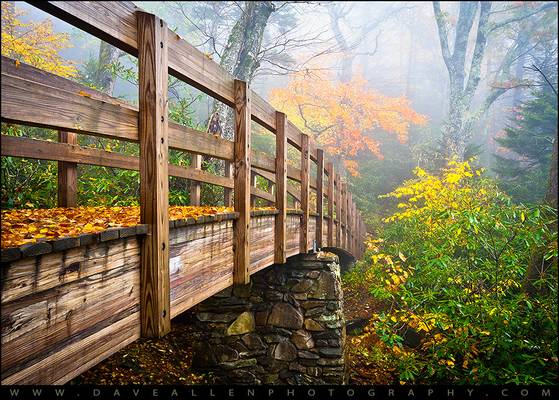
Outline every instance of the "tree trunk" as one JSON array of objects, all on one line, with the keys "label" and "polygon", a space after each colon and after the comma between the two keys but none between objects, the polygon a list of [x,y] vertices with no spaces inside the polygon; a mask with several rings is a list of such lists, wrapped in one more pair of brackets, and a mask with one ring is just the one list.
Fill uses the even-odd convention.
[{"label": "tree trunk", "polygon": [[[235,24],[230,34],[220,62],[220,66],[230,73],[236,78],[250,83],[259,65],[257,57],[260,52],[265,29],[271,14],[276,8],[271,1],[246,1],[245,6],[240,18]],[[214,104],[214,111],[219,117],[219,122],[223,130],[223,137],[232,140],[234,135],[234,116],[231,108],[222,103],[216,101]]]},{"label": "tree trunk", "polygon": [[114,90],[115,78],[111,71],[110,66],[121,56],[122,52],[115,47],[103,41],[101,41],[99,49],[98,62],[98,67],[92,80],[97,84],[98,89],[112,96]]}]

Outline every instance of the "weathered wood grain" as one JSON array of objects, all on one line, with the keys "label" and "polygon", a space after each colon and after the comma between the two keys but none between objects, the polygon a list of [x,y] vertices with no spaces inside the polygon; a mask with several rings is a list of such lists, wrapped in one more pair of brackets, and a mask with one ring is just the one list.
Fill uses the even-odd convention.
[{"label": "weathered wood grain", "polygon": [[284,113],[276,112],[276,148],[275,183],[276,191],[275,208],[279,211],[276,216],[274,237],[275,247],[274,245],[275,262],[282,264],[286,262],[286,241],[287,219],[287,144],[286,127],[287,119]]},{"label": "weathered wood grain", "polygon": [[189,308],[233,283],[233,220],[196,225],[173,229],[170,238],[170,259],[171,317],[174,317]]},{"label": "weathered wood grain", "polygon": [[[139,170],[139,158],[137,157],[92,148],[27,138],[2,135],[2,139],[1,156],[10,156],[58,161],[72,162],[133,170]],[[204,182],[229,188],[233,188],[233,179],[219,176],[200,170],[169,164],[168,169],[169,175],[180,177],[199,182]]]},{"label": "weathered wood grain", "polygon": [[77,247],[61,252],[56,252],[36,257],[30,257],[19,260],[3,267],[3,276],[1,300],[2,304],[14,301],[55,287],[73,282],[112,269],[124,268],[127,264],[140,265],[140,241],[134,236],[129,238],[107,242],[101,242],[86,246]]},{"label": "weathered wood grain", "polygon": [[[16,68],[13,60],[2,56],[2,119],[6,121],[56,129],[60,128],[68,131],[101,136],[120,140],[137,141],[138,108],[120,100],[66,79],[22,63]],[[228,160],[232,160],[233,152],[233,142],[174,123],[169,123],[169,146],[175,149],[192,152]],[[57,118],[52,117],[52,110],[65,109],[57,113]],[[24,108],[18,108],[17,104],[25,104]],[[33,96],[28,94],[33,90]]]},{"label": "weathered wood grain", "polygon": [[342,244],[341,241],[341,224],[342,220],[341,216],[342,194],[342,189],[341,184],[340,177],[339,173],[335,173],[335,195],[336,203],[335,201],[336,211],[336,246],[340,248]]},{"label": "weathered wood grain", "polygon": [[[73,162],[63,162],[58,162],[58,166],[57,176],[58,180],[57,185],[57,201],[58,207],[77,207],[77,163]],[[58,131],[58,142],[67,143],[73,145],[77,144],[77,136],[74,132]]]},{"label": "weathered wood grain", "polygon": [[46,357],[59,351],[64,351],[65,347],[139,310],[139,264],[127,263],[124,267],[110,270],[93,275],[3,304],[2,311],[2,379],[34,364]]},{"label": "weathered wood grain", "polygon": [[[233,191],[229,188],[224,188],[224,206],[227,207],[232,207],[233,205]],[[233,179],[232,179],[234,174],[233,169],[233,165],[230,161],[225,161],[224,165],[225,173],[225,177],[232,180],[233,181]]]},{"label": "weathered wood grain", "polygon": [[274,237],[275,225],[275,215],[266,215],[268,216],[251,217],[250,240],[250,275],[274,263],[274,240],[270,239]]},{"label": "weathered wood grain", "polygon": [[[201,184],[193,180],[190,184],[190,193],[189,204],[195,206],[199,206],[200,204]],[[194,154],[192,157],[192,162],[191,166],[197,170],[201,170],[202,164],[202,156],[198,154]]]},{"label": "weathered wood grain", "polygon": [[306,253],[309,245],[309,214],[310,210],[309,199],[309,172],[310,168],[309,147],[309,137],[306,135],[302,135],[301,139],[301,207],[303,214],[301,219],[300,252],[302,253]]},{"label": "weathered wood grain", "polygon": [[247,284],[249,281],[249,265],[250,261],[249,246],[250,212],[250,181],[251,159],[250,143],[251,139],[251,122],[250,117],[251,113],[250,90],[247,83],[239,80],[235,80],[235,138],[234,147],[235,151],[234,158],[234,205],[235,211],[239,213],[239,218],[235,221],[234,228],[234,264],[233,279],[235,284]]},{"label": "weathered wood grain", "polygon": [[65,347],[62,351],[56,352],[29,366],[1,380],[3,385],[17,384],[32,385],[57,384],[63,384],[84,372],[140,337],[140,317],[138,311],[108,326]]},{"label": "weathered wood grain", "polygon": [[331,161],[327,163],[328,181],[327,193],[328,203],[328,208],[327,212],[328,214],[327,237],[327,244],[330,248],[334,246],[334,205],[334,167]]},{"label": "weathered wood grain", "polygon": [[323,201],[324,195],[323,191],[324,171],[324,151],[321,149],[317,149],[317,183],[316,204],[318,216],[317,221],[317,230],[316,235],[317,247],[320,248],[323,246],[323,230],[324,210]]},{"label": "weathered wood grain", "polygon": [[148,236],[143,240],[141,275],[141,313],[142,337],[161,337],[170,331],[169,266],[168,178],[168,101],[167,96],[168,70],[167,66],[168,58],[167,26],[163,21],[151,14],[137,11],[138,38],[139,106],[140,174],[140,222],[148,225]]}]

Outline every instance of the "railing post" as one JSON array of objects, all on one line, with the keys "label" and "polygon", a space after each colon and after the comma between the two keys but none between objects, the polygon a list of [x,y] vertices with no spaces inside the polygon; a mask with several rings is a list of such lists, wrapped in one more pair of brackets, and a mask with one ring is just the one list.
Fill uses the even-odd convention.
[{"label": "railing post", "polygon": [[148,234],[143,242],[141,260],[141,334],[146,337],[161,337],[170,331],[169,243],[168,188],[168,105],[167,98],[168,56],[167,27],[164,21],[151,14],[137,11],[139,91],[139,131],[140,153],[140,222],[149,226]]},{"label": "railing post", "polygon": [[[250,184],[251,188],[256,188],[257,182],[256,184],[257,180],[256,173],[253,171],[251,171]],[[251,199],[250,204],[251,202],[251,207],[256,207],[256,202],[257,196],[255,195],[251,195]]]},{"label": "railing post", "polygon": [[[57,199],[58,207],[77,207],[77,163],[71,162],[58,161],[58,187],[57,189],[58,195]],[[58,131],[58,141],[61,143],[66,143],[76,145],[77,143],[77,134],[72,132],[62,131]]]},{"label": "railing post", "polygon": [[286,247],[287,213],[287,142],[287,119],[285,114],[280,112],[276,112],[276,151],[275,172],[276,202],[275,206],[278,211],[275,222],[275,235],[274,258],[275,263],[286,263]]},{"label": "railing post", "polygon": [[350,192],[348,190],[347,200],[348,204],[347,213],[347,247],[349,252],[352,253],[352,240],[353,236],[352,225],[352,196]]},{"label": "railing post", "polygon": [[323,208],[323,199],[324,195],[323,191],[324,171],[324,153],[323,149],[317,149],[317,210],[318,216],[316,228],[316,235],[317,247],[320,248],[323,246],[323,223],[324,219]]},{"label": "railing post", "polygon": [[301,206],[303,213],[301,221],[300,246],[299,245],[300,253],[307,253],[309,246],[308,235],[309,237],[309,188],[310,190],[309,181],[310,153],[309,152],[309,136],[301,133]]},{"label": "railing post", "polygon": [[250,255],[249,250],[250,210],[250,178],[251,168],[250,151],[251,129],[251,105],[250,96],[251,90],[246,82],[239,80],[234,80],[235,122],[234,163],[234,207],[239,216],[234,225],[234,263],[233,280],[235,284],[248,284],[250,279],[249,272]]},{"label": "railing post", "polygon": [[346,184],[341,182],[341,207],[340,224],[341,230],[340,228],[341,234],[341,248],[346,249],[347,223],[346,225],[347,203],[347,199]]},{"label": "railing post", "polygon": [[336,231],[336,247],[342,248],[341,237],[341,223],[342,221],[341,216],[342,194],[342,189],[340,177],[339,173],[336,173],[335,178],[335,185],[336,191],[335,195],[336,215],[336,220],[337,224]]},{"label": "railing post", "polygon": [[328,238],[328,246],[333,248],[334,244],[334,168],[332,162],[328,162],[327,166],[328,172],[328,186],[327,190],[328,202],[328,232],[327,236]]},{"label": "railing post", "polygon": [[[200,206],[201,192],[201,184],[196,181],[190,181],[190,205],[196,206]],[[198,154],[193,154],[192,159],[192,167],[196,169],[201,170],[202,162],[202,156]]]},{"label": "railing post", "polygon": [[[233,205],[233,191],[229,188],[224,188],[224,206],[227,207],[232,207]],[[234,177],[233,176],[233,166],[231,162],[230,161],[226,161],[224,162],[225,172],[225,177],[230,178]]]}]

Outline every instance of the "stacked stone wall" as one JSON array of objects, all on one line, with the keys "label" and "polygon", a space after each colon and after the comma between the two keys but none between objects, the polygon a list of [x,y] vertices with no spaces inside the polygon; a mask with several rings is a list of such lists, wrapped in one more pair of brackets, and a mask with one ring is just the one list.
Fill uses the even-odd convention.
[{"label": "stacked stone wall", "polygon": [[230,287],[199,304],[195,309],[197,342],[194,347],[194,366],[202,370],[213,372],[216,383],[243,384],[341,384],[347,380],[344,360],[345,326],[339,264],[337,256],[331,253],[320,252],[316,254],[300,255],[290,258],[286,264],[272,266],[253,275],[249,285]]}]

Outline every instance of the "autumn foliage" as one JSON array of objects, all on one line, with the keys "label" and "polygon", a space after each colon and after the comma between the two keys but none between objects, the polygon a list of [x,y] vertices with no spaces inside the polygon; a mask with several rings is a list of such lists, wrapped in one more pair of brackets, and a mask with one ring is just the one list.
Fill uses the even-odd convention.
[{"label": "autumn foliage", "polygon": [[389,97],[368,88],[368,81],[357,74],[347,83],[333,81],[326,75],[311,77],[302,72],[293,77],[286,88],[274,89],[271,93],[271,103],[281,111],[286,113],[290,121],[305,133],[315,137],[327,152],[338,157],[353,175],[358,175],[358,166],[354,159],[360,151],[368,151],[382,159],[380,144],[374,133],[380,130],[396,135],[400,142],[406,142],[410,125],[425,125],[426,118],[412,109],[406,97]]},{"label": "autumn foliage", "polygon": [[[138,225],[140,221],[140,207],[84,207],[70,208],[2,210],[1,247],[6,248],[35,242],[39,240],[52,240],[62,237],[75,236],[85,233],[96,233],[111,227],[124,227]],[[222,213],[233,212],[232,208],[226,207],[170,206],[169,211],[170,220],[178,220]]]},{"label": "autumn foliage", "polygon": [[2,55],[50,72],[63,77],[71,77],[77,74],[77,68],[60,56],[58,52],[65,48],[71,47],[69,33],[54,33],[51,20],[46,19],[40,22],[33,22],[25,23],[20,20],[24,13],[15,10],[14,2],[3,1],[1,5],[1,27],[1,51]]}]

